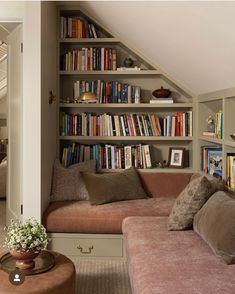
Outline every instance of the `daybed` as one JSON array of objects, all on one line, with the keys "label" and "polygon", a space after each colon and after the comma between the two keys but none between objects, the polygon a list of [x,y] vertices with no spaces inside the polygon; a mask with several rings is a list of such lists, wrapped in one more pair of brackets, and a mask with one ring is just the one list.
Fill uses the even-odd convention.
[{"label": "daybed", "polygon": [[51,248],[68,255],[91,256],[99,256],[124,257],[122,237],[122,221],[129,216],[168,216],[173,205],[175,199],[189,182],[193,173],[168,173],[164,172],[160,173],[146,172],[139,171],[139,175],[144,188],[152,198],[123,201],[94,206],[88,201],[64,201],[52,202],[44,214],[42,222],[47,229],[52,239],[51,244]]}]

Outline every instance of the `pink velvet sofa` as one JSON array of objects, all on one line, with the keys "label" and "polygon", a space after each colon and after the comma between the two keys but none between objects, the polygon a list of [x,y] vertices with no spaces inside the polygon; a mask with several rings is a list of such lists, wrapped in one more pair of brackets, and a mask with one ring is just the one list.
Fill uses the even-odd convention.
[{"label": "pink velvet sofa", "polygon": [[235,264],[231,265],[226,264],[216,256],[205,242],[193,230],[183,231],[167,231],[167,217],[127,217],[124,221],[122,226],[127,257],[128,261],[129,273],[132,289],[132,294],[209,294],[235,294]]},{"label": "pink velvet sofa", "polygon": [[192,173],[182,173],[178,174],[174,173],[162,173],[140,172],[139,174],[143,185],[145,189],[152,198],[115,202],[97,206],[91,205],[89,201],[62,201],[51,203],[47,210],[45,211],[42,221],[48,232],[57,233],[78,233],[101,234],[122,234],[122,223],[125,218],[129,216],[168,216],[173,205],[175,199],[189,182],[192,176]]}]

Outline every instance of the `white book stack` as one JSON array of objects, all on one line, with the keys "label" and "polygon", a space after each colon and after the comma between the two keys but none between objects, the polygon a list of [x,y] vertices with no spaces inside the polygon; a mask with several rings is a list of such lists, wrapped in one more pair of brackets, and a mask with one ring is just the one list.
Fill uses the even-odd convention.
[{"label": "white book stack", "polygon": [[152,97],[150,100],[150,104],[159,104],[157,103],[161,104],[165,104],[174,103],[174,102],[172,97],[164,98],[160,98]]}]

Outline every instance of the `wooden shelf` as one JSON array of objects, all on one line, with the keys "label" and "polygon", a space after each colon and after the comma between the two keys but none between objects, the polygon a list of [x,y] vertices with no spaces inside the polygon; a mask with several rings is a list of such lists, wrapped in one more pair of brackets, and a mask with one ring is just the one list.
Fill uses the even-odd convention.
[{"label": "wooden shelf", "polygon": [[[224,144],[227,146],[231,147],[235,147],[235,141],[225,140],[224,139]],[[235,154],[235,151],[234,152]]]},{"label": "wooden shelf", "polygon": [[146,108],[150,109],[159,108],[165,108],[169,109],[170,108],[192,108],[194,104],[190,103],[185,103],[161,104],[139,103],[141,104],[118,103],[96,104],[89,104],[69,103],[60,103],[60,107],[63,108],[91,108],[91,109],[95,108],[100,109],[104,109],[109,108],[107,109],[114,108],[121,109],[125,108],[132,109],[130,108],[137,109],[142,109]]},{"label": "wooden shelf", "polygon": [[[139,172],[144,173],[152,173],[150,172],[159,173],[176,173],[174,172],[181,173],[193,173],[193,169],[191,168],[181,168],[183,169],[175,168],[171,168],[165,167],[167,168],[154,168],[138,169]],[[108,173],[121,172],[125,169],[98,169],[97,172],[102,173]]]},{"label": "wooden shelf", "polygon": [[212,138],[208,136],[199,136],[199,139],[202,140],[209,142],[218,144],[222,144],[223,142],[223,140],[222,139]]},{"label": "wooden shelf", "polygon": [[78,38],[80,39],[74,38],[67,38],[65,39],[59,39],[59,43],[64,44],[86,44],[84,45],[91,44],[106,44],[104,45],[111,44],[116,44],[120,43],[120,40],[117,38]]},{"label": "wooden shelf", "polygon": [[160,72],[156,70],[122,70],[118,71],[110,70],[102,71],[98,70],[94,71],[68,71],[62,70],[58,72],[61,75],[85,75],[87,76],[100,75],[98,76],[102,75],[123,76],[127,75],[134,76],[153,76],[160,75]]},{"label": "wooden shelf", "polygon": [[184,136],[186,137],[180,136],[176,137],[172,136],[166,137],[168,136],[157,136],[159,137],[153,136],[60,136],[59,139],[62,140],[66,140],[87,141],[94,142],[92,141],[112,142],[114,143],[118,141],[124,141],[128,142],[137,141],[145,142],[152,141],[192,141],[194,137]]}]

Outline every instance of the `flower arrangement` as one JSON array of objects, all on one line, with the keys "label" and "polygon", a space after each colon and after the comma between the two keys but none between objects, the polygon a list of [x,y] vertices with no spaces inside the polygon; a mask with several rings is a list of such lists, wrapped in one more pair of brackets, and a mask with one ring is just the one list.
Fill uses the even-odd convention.
[{"label": "flower arrangement", "polygon": [[215,123],[215,122],[214,118],[210,115],[206,120],[207,124],[210,125],[214,125]]},{"label": "flower arrangement", "polygon": [[29,251],[39,252],[47,247],[48,242],[48,238],[46,232],[46,230],[43,225],[39,224],[35,218],[30,218],[23,223],[19,220],[12,220],[9,226],[5,228],[7,234],[5,240],[5,245],[11,250],[28,252]]}]

